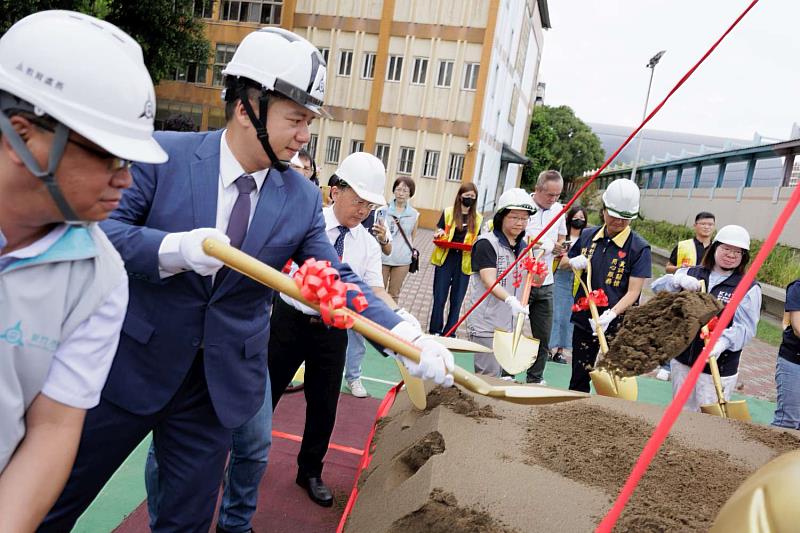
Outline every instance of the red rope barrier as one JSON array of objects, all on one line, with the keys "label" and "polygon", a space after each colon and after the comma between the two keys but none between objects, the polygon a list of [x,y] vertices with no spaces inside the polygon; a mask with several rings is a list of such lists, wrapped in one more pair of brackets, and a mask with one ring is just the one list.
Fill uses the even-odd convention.
[{"label": "red rope barrier", "polygon": [[686,380],[673,399],[646,445],[612,508],[597,528],[597,533],[610,533],[641,478],[678,417],[708,359],[708,355],[730,322],[736,309],[751,286],[759,270],[776,243],[786,224],[800,201],[800,187],[795,186],[794,191],[752,264],[738,285],[718,321],[706,346],[691,368]]},{"label": "red rope barrier", "polygon": [[617,156],[664,105],[671,97],[688,79],[748,12],[757,4],[759,0],[753,0],[750,4],[725,32],[709,49],[701,58],[678,82],[667,95],[617,149],[575,194],[556,216],[548,223],[523,251],[516,260],[512,263],[499,275],[497,279],[484,293],[462,316],[458,321],[444,336],[449,336],[454,334],[457,329],[478,305],[483,302],[497,284],[508,274],[533,246],[558,220],[561,216],[565,214],[574,203]]},{"label": "red rope barrier", "polygon": [[377,427],[377,421],[387,415],[403,385],[402,380],[395,386],[389,390],[383,399],[377,410],[375,421],[365,443],[363,455],[356,472],[353,488],[337,528],[337,533],[342,533],[347,520],[358,497],[358,481],[363,470],[369,466],[372,458],[371,446]]}]

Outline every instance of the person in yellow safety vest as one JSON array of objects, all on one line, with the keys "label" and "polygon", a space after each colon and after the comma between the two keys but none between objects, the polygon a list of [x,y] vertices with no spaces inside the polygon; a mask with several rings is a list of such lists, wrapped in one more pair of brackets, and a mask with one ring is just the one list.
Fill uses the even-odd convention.
[{"label": "person in yellow safety vest", "polygon": [[[433,289],[434,296],[429,327],[429,332],[434,335],[441,335],[450,330],[458,320],[461,306],[466,293],[471,272],[471,248],[478,235],[482,222],[482,215],[477,212],[477,187],[472,183],[464,183],[459,189],[452,207],[446,208],[441,216],[434,234],[435,247],[431,257],[431,262],[435,267]],[[444,307],[449,295],[450,304],[447,321],[444,325]]]},{"label": "person in yellow safety vest", "polygon": [[[692,267],[700,264],[706,251],[711,244],[711,238],[715,230],[715,217],[712,213],[703,211],[696,215],[693,228],[695,233],[695,237],[681,241],[673,249],[665,268],[667,274],[673,274],[680,268]],[[670,364],[661,366],[656,375],[657,379],[664,381],[670,380]]]}]

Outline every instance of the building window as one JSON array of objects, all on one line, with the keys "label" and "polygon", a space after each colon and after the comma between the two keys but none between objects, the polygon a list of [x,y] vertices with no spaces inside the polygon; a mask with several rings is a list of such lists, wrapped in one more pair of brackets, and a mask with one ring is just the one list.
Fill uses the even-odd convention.
[{"label": "building window", "polygon": [[452,77],[454,62],[450,60],[439,60],[439,66],[436,86],[445,88],[451,86],[452,82]]},{"label": "building window", "polygon": [[351,76],[353,54],[353,50],[340,50],[339,56],[338,67],[338,75],[347,77]]},{"label": "building window", "polygon": [[237,46],[233,44],[224,44],[216,43],[215,60],[213,67],[213,73],[212,84],[216,86],[222,86],[222,77],[223,79],[222,71],[227,64],[231,59],[236,50]]},{"label": "building window", "polygon": [[390,55],[389,60],[386,81],[400,81],[402,74],[403,58],[402,56]]},{"label": "building window", "polygon": [[373,79],[375,67],[376,53],[370,52],[365,52],[363,59],[362,72],[361,77],[364,79]]},{"label": "building window", "polygon": [[464,161],[464,154],[451,154],[450,156],[448,172],[447,179],[451,181],[461,181],[462,177]]},{"label": "building window", "polygon": [[438,174],[439,160],[440,156],[440,152],[436,151],[426,150],[425,154],[423,170],[422,177],[436,178]]},{"label": "building window", "polygon": [[192,83],[205,84],[207,80],[207,65],[202,65],[192,62],[176,69],[174,80],[178,81]]},{"label": "building window", "polygon": [[515,85],[513,88],[508,118],[508,123],[513,126],[515,125],[516,119],[517,114],[519,106],[519,100],[520,96],[518,88]]},{"label": "building window", "polygon": [[213,10],[213,0],[194,0],[194,9],[193,7],[194,16],[200,18],[211,18]]},{"label": "building window", "polygon": [[338,164],[339,160],[341,144],[341,138],[335,137],[329,137],[327,142],[327,146],[325,162],[333,164]]},{"label": "building window", "polygon": [[400,147],[400,155],[398,173],[407,174],[412,174],[414,155],[415,150],[410,147]]},{"label": "building window", "polygon": [[319,50],[327,66],[329,63],[329,57],[330,49],[328,48],[319,48]]},{"label": "building window", "polygon": [[480,65],[477,63],[465,63],[464,76],[463,84],[462,88],[466,90],[476,90]]},{"label": "building window", "polygon": [[280,24],[281,15],[283,0],[261,0],[235,1],[223,0],[221,12],[221,20],[229,20],[241,22],[246,22],[275,25]]},{"label": "building window", "polygon": [[426,83],[428,63],[429,62],[428,58],[419,58],[415,58],[414,66],[411,84],[422,85]]},{"label": "building window", "polygon": [[351,140],[350,149],[350,153],[363,152],[365,146],[365,142],[360,140]]},{"label": "building window", "polygon": [[207,130],[210,131],[218,130],[223,128],[226,126],[226,122],[224,114],[224,109],[216,107],[210,107],[208,110],[208,121]]},{"label": "building window", "polygon": [[390,146],[386,144],[376,144],[375,150],[375,154],[377,158],[381,160],[384,165],[384,167],[388,167],[389,154],[390,150]]},{"label": "building window", "polygon": [[318,135],[314,134],[310,134],[310,139],[306,146],[306,149],[310,155],[312,159],[316,159]]},{"label": "building window", "polygon": [[165,100],[158,100],[154,121],[154,128],[157,130],[163,130],[166,119],[174,115],[182,115],[191,120],[194,124],[194,130],[198,131],[201,125],[203,112],[203,106],[199,104],[194,104],[182,102]]}]

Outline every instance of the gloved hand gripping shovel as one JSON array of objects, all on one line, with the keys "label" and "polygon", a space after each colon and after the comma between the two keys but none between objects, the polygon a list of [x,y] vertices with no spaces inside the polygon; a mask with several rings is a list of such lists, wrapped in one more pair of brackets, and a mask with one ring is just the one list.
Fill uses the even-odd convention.
[{"label": "gloved hand gripping shovel", "polygon": [[[276,270],[239,250],[215,239],[206,239],[203,244],[204,249],[207,254],[218,259],[234,270],[318,310],[319,306],[306,300],[293,281]],[[555,403],[585,398],[589,395],[572,391],[564,391],[543,387],[521,386],[494,386],[457,366],[453,372],[455,382],[475,393],[511,402],[530,405]],[[347,308],[336,309],[333,314],[342,314],[353,318],[354,323],[353,328],[367,338],[378,344],[415,362],[419,362],[421,353],[418,347],[396,336],[383,327]]]}]

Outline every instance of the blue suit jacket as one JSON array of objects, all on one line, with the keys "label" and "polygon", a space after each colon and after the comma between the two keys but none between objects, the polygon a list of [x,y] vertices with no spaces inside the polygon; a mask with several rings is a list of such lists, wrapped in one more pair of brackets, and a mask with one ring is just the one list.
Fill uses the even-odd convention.
[{"label": "blue suit jacket", "polygon": [[[211,399],[220,421],[227,427],[237,427],[251,418],[262,404],[266,385],[269,315],[273,291],[232,270],[213,291],[211,278],[188,272],[161,279],[159,275],[158,251],[165,234],[215,226],[219,171],[219,151],[221,131],[201,133],[157,133],[155,137],[169,155],[169,162],[159,165],[138,164],[132,168],[133,186],[124,193],[120,207],[101,225],[124,260],[130,279],[130,299],[117,353],[102,397],[135,414],[148,415],[162,409],[176,392],[190,368],[201,345],[204,349],[205,374]],[[391,328],[400,321],[345,264],[341,264],[326,235],[319,189],[293,170],[280,173],[272,169],[266,180],[241,250],[280,270],[290,257],[299,263],[311,257],[332,262],[345,281],[358,283],[371,304],[363,315]]]}]

